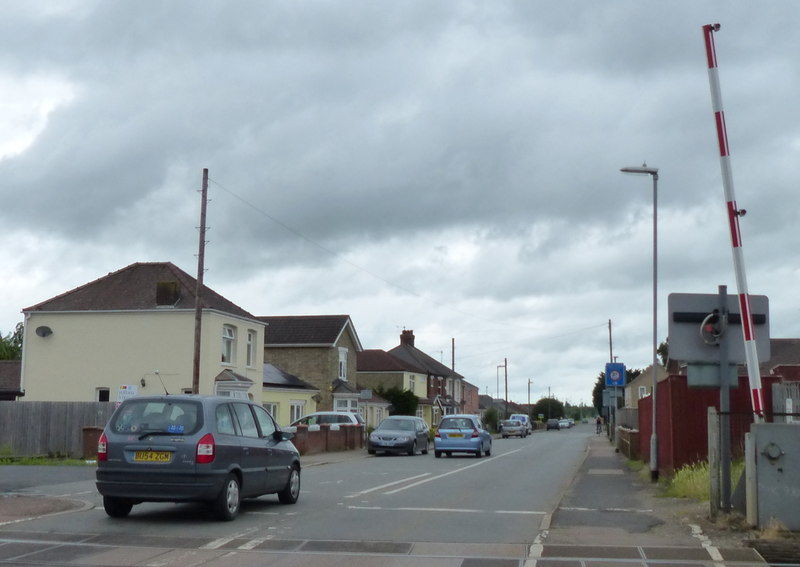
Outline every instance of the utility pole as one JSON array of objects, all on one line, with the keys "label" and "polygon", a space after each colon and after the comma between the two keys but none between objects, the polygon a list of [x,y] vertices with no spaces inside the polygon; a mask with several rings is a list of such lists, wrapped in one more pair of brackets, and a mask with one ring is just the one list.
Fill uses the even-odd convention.
[{"label": "utility pole", "polygon": [[608,321],[609,343],[609,352],[610,356],[609,361],[613,363],[614,361],[613,351],[612,336],[612,323],[610,318]]},{"label": "utility pole", "polygon": [[508,375],[507,358],[504,358],[504,362],[505,384],[505,413],[507,417],[509,413],[508,410]]},{"label": "utility pole", "polygon": [[195,317],[194,340],[193,372],[192,375],[192,393],[199,394],[199,388],[201,340],[202,312],[202,297],[204,266],[204,258],[206,227],[207,193],[208,189],[208,169],[204,167],[203,172],[201,195],[201,214],[199,232],[198,263],[195,296]]}]

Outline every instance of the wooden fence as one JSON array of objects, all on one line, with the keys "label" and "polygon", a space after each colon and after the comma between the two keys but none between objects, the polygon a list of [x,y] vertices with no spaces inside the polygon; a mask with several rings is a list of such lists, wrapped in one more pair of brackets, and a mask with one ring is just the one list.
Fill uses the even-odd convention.
[{"label": "wooden fence", "polygon": [[78,458],[91,458],[96,452],[96,440],[115,408],[115,402],[44,402],[0,401],[0,454],[16,457],[43,456],[54,456]]},{"label": "wooden fence", "polygon": [[[41,456],[94,459],[100,433],[115,409],[116,402],[36,402],[0,401],[0,456],[24,457]],[[329,426],[324,426],[318,431],[308,431],[308,427],[299,427],[294,442],[301,455],[317,453],[359,449],[364,447],[363,427],[342,427],[332,431]]]}]

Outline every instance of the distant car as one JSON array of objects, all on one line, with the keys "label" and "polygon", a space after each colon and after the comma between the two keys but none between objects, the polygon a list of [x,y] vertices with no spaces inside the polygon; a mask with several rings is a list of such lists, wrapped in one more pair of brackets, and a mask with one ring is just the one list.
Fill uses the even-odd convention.
[{"label": "distant car", "polygon": [[508,438],[511,436],[518,436],[523,438],[527,437],[527,428],[521,421],[509,419],[501,421],[501,428],[500,432],[503,439]]},{"label": "distant car", "polygon": [[513,420],[517,420],[521,422],[525,427],[528,434],[532,433],[533,427],[530,419],[528,415],[524,414],[511,414],[508,419]]},{"label": "distant car", "polygon": [[558,421],[559,425],[559,429],[567,429],[571,427],[570,421],[567,419],[562,419]]},{"label": "distant car", "polygon": [[300,489],[300,455],[290,440],[294,434],[281,431],[267,411],[257,403],[228,397],[185,395],[159,396],[135,396],[124,401],[113,414],[98,441],[96,486],[102,496],[105,510],[110,517],[121,518],[129,515],[133,506],[142,502],[206,502],[218,520],[232,520],[239,514],[241,498],[252,498],[276,492],[281,503],[292,504],[298,500]]},{"label": "distant car", "polygon": [[308,414],[295,420],[284,430],[295,432],[297,425],[304,425],[310,428],[317,428],[321,425],[330,425],[332,429],[337,429],[341,425],[357,425],[364,426],[365,424],[363,417],[359,413],[340,411],[342,412],[332,411],[321,411]]},{"label": "distant car", "polygon": [[368,437],[367,446],[368,454],[374,454],[378,452],[403,453],[413,456],[419,450],[423,455],[429,453],[429,428],[427,424],[422,418],[410,416],[390,416],[383,420]]},{"label": "distant car", "polygon": [[559,420],[554,418],[552,419],[548,419],[546,423],[546,430],[557,430],[561,429]]},{"label": "distant car", "polygon": [[479,416],[468,414],[460,414],[458,415],[447,415],[439,422],[434,438],[434,454],[437,459],[444,453],[449,457],[452,453],[461,452],[472,453],[479,459],[484,453],[487,457],[491,455],[492,439],[491,435],[485,428]]}]

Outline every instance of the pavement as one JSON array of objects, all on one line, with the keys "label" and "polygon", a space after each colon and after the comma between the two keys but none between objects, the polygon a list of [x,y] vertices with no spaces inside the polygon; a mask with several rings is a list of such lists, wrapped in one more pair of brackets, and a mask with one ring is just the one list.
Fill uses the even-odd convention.
[{"label": "pavement", "polygon": [[[462,544],[409,544],[387,554],[391,565],[428,565],[558,567],[654,567],[702,566],[707,567],[763,567],[769,563],[761,556],[766,554],[770,564],[800,565],[800,538],[786,544],[766,539],[758,546],[759,534],[752,531],[737,518],[725,515],[716,523],[708,520],[708,504],[660,496],[660,488],[646,477],[628,467],[624,457],[616,452],[604,435],[590,437],[585,458],[578,469],[573,481],[560,497],[558,506],[544,517],[531,546],[496,546],[491,550],[470,550]],[[1,493],[0,498],[0,527],[47,515],[66,513],[86,507],[86,503],[77,500],[20,493]],[[365,449],[305,456],[301,460],[303,467],[314,467],[350,460],[368,458]],[[450,559],[460,555],[461,562],[433,561],[439,552]],[[339,550],[351,557],[359,557],[357,549]],[[303,546],[321,545],[326,542],[307,542]],[[407,562],[415,558],[419,563]]]}]

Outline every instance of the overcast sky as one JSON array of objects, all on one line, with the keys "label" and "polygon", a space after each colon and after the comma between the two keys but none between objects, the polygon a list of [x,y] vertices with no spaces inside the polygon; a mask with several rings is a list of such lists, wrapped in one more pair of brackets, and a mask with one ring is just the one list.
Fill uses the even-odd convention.
[{"label": "overcast sky", "polygon": [[659,168],[659,341],[667,338],[667,295],[673,292],[714,294],[721,283],[737,293],[701,26],[718,22],[723,26],[715,36],[737,202],[748,211],[741,224],[750,293],[769,296],[771,337],[800,337],[797,226],[800,132],[797,2],[495,1],[90,2],[3,1],[0,22],[0,218],[4,239],[0,276],[0,333],[7,335],[22,318],[21,310],[135,262],[170,261],[195,276],[202,169],[210,172],[205,284],[255,315],[350,314],[364,348],[392,349],[404,328],[414,330],[417,347],[450,365],[454,338],[456,370],[484,393],[504,395],[502,363],[507,357],[509,399],[525,403],[549,393],[569,403],[590,403],[592,388],[610,355],[608,321],[612,322],[613,354],[630,368],[645,368],[652,361],[652,178],[624,175],[618,169],[644,163]]}]

